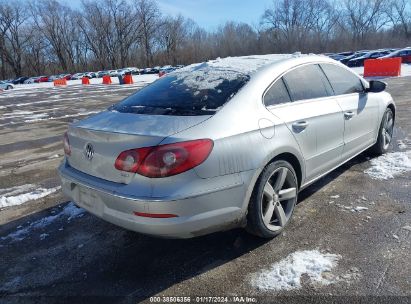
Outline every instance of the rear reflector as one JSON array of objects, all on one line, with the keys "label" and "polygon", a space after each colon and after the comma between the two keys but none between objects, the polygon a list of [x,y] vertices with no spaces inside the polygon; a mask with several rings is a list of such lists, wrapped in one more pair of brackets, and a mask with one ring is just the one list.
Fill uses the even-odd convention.
[{"label": "rear reflector", "polygon": [[207,159],[213,148],[213,141],[208,139],[195,140],[162,145],[151,147],[147,147],[129,150],[121,152],[115,162],[115,168],[121,171],[133,172],[151,178],[160,178],[175,175],[189,170],[201,164]]},{"label": "rear reflector", "polygon": [[172,214],[156,214],[146,213],[138,212],[134,212],[135,215],[138,216],[152,218],[174,218],[179,216]]}]

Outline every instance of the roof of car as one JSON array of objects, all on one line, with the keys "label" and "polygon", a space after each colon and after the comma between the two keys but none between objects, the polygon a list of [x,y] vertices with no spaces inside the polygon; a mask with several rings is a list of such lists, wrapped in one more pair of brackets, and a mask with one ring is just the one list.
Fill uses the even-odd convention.
[{"label": "roof of car", "polygon": [[249,76],[270,65],[288,60],[294,58],[311,56],[309,55],[301,55],[301,53],[297,53],[293,54],[281,54],[259,55],[236,57],[219,58],[201,63],[192,64],[177,70],[168,75],[176,77],[178,82],[184,84],[189,87],[196,89],[210,89],[214,88],[224,81],[226,80],[230,81],[246,75]]}]

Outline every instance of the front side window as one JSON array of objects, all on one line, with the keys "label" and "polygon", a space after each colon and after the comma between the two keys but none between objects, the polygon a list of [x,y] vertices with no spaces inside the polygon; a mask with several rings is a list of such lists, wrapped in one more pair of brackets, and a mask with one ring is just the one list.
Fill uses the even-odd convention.
[{"label": "front side window", "polygon": [[335,95],[339,95],[355,93],[363,92],[364,88],[360,79],[360,78],[353,73],[341,67],[331,64],[320,64],[321,67],[329,80],[334,91]]},{"label": "front side window", "polygon": [[291,100],[286,87],[285,86],[283,79],[282,78],[278,80],[269,88],[264,97],[264,104],[267,106],[275,105],[290,102]]},{"label": "front side window", "polygon": [[332,94],[330,85],[324,75],[320,69],[318,65],[313,64],[299,67],[289,72],[283,76],[286,85],[289,91],[292,101],[297,101],[301,100],[318,98],[330,96]]}]

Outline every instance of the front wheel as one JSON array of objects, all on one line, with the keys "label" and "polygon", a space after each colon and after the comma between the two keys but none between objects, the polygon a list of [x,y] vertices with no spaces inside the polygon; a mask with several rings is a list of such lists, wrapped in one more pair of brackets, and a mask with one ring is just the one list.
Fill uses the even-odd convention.
[{"label": "front wheel", "polygon": [[390,144],[392,140],[394,125],[394,116],[392,110],[389,108],[387,108],[383,116],[380,126],[377,141],[373,147],[371,148],[371,152],[377,155],[381,155],[387,152]]},{"label": "front wheel", "polygon": [[267,238],[272,238],[281,233],[291,218],[297,201],[298,193],[298,184],[295,172],[292,166],[286,161],[278,160],[268,165],[262,172],[256,184],[250,199],[249,208],[247,218],[247,231],[260,237]]},{"label": "front wheel", "polygon": [[12,89],[12,85],[11,87],[10,85],[6,87],[6,90],[8,90]]}]

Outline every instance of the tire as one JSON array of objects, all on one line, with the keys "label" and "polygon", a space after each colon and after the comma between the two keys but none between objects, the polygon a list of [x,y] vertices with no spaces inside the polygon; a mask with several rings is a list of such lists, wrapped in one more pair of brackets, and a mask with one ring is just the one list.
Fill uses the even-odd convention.
[{"label": "tire", "polygon": [[265,167],[257,181],[250,199],[248,210],[246,230],[250,233],[263,238],[272,238],[282,233],[292,216],[298,197],[298,183],[296,174],[292,166],[286,161],[279,160],[271,163]]},{"label": "tire", "polygon": [[383,116],[380,126],[377,141],[374,146],[371,147],[370,152],[375,155],[381,155],[387,152],[392,139],[394,124],[394,116],[392,110],[389,108],[387,108]]},{"label": "tire", "polygon": [[9,85],[9,86],[6,87],[6,90],[9,90],[13,88],[13,87]]}]

